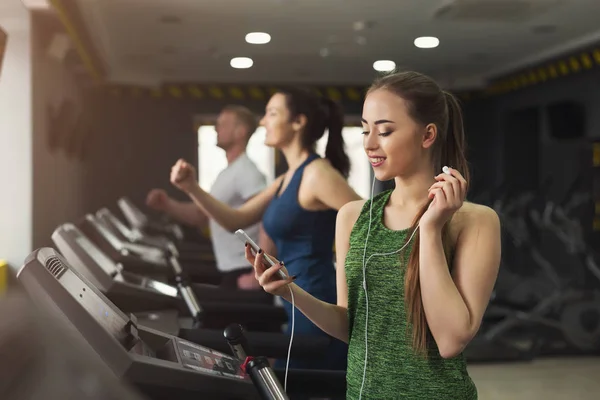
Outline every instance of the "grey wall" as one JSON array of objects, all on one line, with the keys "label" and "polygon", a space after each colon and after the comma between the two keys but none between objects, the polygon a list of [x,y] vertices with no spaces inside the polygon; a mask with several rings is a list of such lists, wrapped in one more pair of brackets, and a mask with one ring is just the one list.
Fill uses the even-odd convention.
[{"label": "grey wall", "polygon": [[184,104],[156,101],[149,99],[118,99],[102,96],[88,98],[88,104],[93,110],[90,120],[90,136],[86,142],[85,163],[87,167],[83,187],[85,209],[93,210],[106,206],[112,207],[120,196],[127,195],[138,204],[144,201],[146,193],[153,187],[160,187],[166,189],[176,196],[181,196],[169,185],[169,175],[172,165],[180,158],[184,158],[192,162],[197,163],[197,134],[194,130],[193,117],[198,110]]},{"label": "grey wall", "polygon": [[73,79],[60,60],[48,56],[46,52],[49,36],[45,25],[34,16],[33,18],[31,43],[32,47],[32,110],[33,142],[32,140],[33,173],[33,248],[51,245],[50,237],[54,229],[60,224],[78,217],[85,211],[84,196],[84,183],[85,164],[76,158],[70,157],[62,148],[50,146],[50,123],[48,117],[49,109],[57,107],[63,100],[69,100],[80,106],[83,100]]}]

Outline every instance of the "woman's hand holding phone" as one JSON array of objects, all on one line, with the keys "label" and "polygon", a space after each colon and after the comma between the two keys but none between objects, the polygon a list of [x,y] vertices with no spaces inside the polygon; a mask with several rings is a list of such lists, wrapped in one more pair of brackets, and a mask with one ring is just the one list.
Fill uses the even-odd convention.
[{"label": "woman's hand holding phone", "polygon": [[[246,244],[246,248],[245,255],[248,262],[253,265],[256,279],[265,291],[273,295],[286,298],[286,294],[289,295],[289,289],[286,287],[295,280],[296,276],[289,277],[288,271],[280,261],[269,255],[269,258],[275,262],[273,266],[265,259],[264,254],[261,249],[256,255],[249,244]],[[283,271],[287,277],[286,279],[282,279],[278,271]]]}]

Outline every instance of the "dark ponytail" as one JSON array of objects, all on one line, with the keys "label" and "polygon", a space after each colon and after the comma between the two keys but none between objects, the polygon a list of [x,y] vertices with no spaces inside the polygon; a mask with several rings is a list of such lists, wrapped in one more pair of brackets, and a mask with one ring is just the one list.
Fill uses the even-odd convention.
[{"label": "dark ponytail", "polygon": [[302,133],[301,139],[302,147],[314,152],[316,143],[324,134],[327,129],[329,134],[326,150],[326,157],[331,163],[334,168],[347,178],[350,167],[350,163],[349,158],[345,152],[342,132],[344,121],[343,113],[340,106],[336,103],[328,98],[323,98],[308,90],[297,88],[288,88],[278,91],[286,97],[286,104],[290,115],[290,119],[294,119],[301,115],[306,116],[306,125]]},{"label": "dark ponytail", "polygon": [[466,156],[466,141],[462,113],[460,105],[455,96],[448,92],[443,92],[447,107],[448,119],[448,125],[445,137],[445,142],[440,146],[442,167],[446,165],[460,172],[468,183],[470,182],[470,175],[468,162]]},{"label": "dark ponytail", "polygon": [[[388,90],[406,101],[409,113],[413,119],[424,126],[431,123],[435,124],[438,130],[438,135],[432,149],[432,160],[436,174],[440,174],[443,166],[448,166],[459,171],[469,183],[470,175],[465,153],[466,143],[461,108],[455,97],[449,93],[441,90],[439,86],[430,78],[417,72],[408,71],[389,74],[382,77],[373,84],[368,92],[372,92],[376,90]],[[414,236],[406,268],[404,285],[405,289],[406,308],[407,318],[411,326],[412,345],[416,353],[428,357],[429,331],[421,297],[419,258],[420,235],[418,231]],[[452,252],[448,222],[442,229],[442,240],[448,265],[452,265]],[[427,210],[432,200],[429,200],[420,210],[412,224],[411,232],[416,229],[421,218]],[[404,252],[401,257],[406,258]],[[411,235],[406,235],[408,240]]]},{"label": "dark ponytail", "polygon": [[350,161],[348,156],[345,151],[342,133],[344,121],[343,113],[340,106],[329,98],[323,98],[327,111],[327,117],[326,121],[328,132],[328,140],[325,153],[326,158],[331,162],[332,166],[336,169],[346,178],[348,177],[350,166]]}]

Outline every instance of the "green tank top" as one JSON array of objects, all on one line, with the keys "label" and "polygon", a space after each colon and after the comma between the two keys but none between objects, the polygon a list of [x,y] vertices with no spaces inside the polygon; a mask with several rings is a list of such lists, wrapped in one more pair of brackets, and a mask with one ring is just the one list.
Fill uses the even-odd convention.
[{"label": "green tank top", "polygon": [[[477,398],[477,390],[467,371],[465,358],[462,354],[450,359],[445,359],[440,356],[434,340],[430,338],[427,358],[416,354],[412,349],[411,328],[406,315],[404,297],[404,285],[405,265],[415,236],[406,249],[398,254],[371,257],[366,266],[366,280],[368,295],[368,348],[367,369],[361,399],[473,400]],[[367,200],[350,234],[350,245],[345,264],[348,288],[349,340],[346,399],[358,400],[362,383],[366,348],[365,340],[366,302],[363,286],[363,252],[369,226],[369,202]],[[383,225],[383,211],[393,191],[389,189],[373,198],[372,219],[365,261],[374,253],[388,253],[400,250],[411,230],[393,231]]]}]

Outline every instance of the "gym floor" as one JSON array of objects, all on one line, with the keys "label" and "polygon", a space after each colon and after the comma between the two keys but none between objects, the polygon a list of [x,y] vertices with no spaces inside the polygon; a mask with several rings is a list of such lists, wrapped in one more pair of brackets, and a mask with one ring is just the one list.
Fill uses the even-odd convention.
[{"label": "gym floor", "polygon": [[477,386],[480,400],[561,400],[568,399],[577,400],[600,399],[600,358],[560,358],[558,359],[540,359],[529,363],[479,364],[469,366],[469,373]]}]

